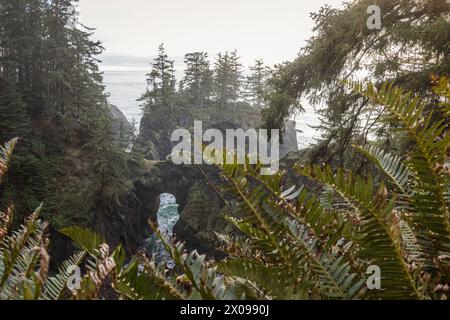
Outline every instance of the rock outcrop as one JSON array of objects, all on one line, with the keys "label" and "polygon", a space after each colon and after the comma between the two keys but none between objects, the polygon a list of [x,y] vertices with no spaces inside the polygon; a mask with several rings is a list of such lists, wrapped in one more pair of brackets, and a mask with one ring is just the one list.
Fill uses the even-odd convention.
[{"label": "rock outcrop", "polygon": [[[85,212],[93,208],[90,227],[103,236],[112,246],[122,243],[130,255],[137,252],[151,233],[147,220],[152,219],[155,223],[160,204],[160,194],[169,193],[176,197],[181,217],[174,230],[178,239],[185,242],[189,250],[197,250],[211,257],[220,258],[220,254],[217,250],[215,232],[227,234],[231,232],[231,227],[223,218],[227,211],[222,199],[217,194],[210,184],[219,185],[224,183],[220,178],[218,171],[215,167],[206,165],[198,166],[177,166],[165,160],[172,150],[170,139],[172,131],[179,128],[192,129],[195,119],[202,120],[204,129],[215,128],[221,130],[243,128],[241,129],[257,128],[261,122],[259,112],[249,108],[242,108],[241,110],[225,119],[215,110],[205,110],[195,115],[180,110],[171,113],[156,110],[145,115],[141,122],[140,147],[144,152],[146,160],[140,161],[130,160],[123,164],[122,173],[126,178],[127,191],[116,201],[111,201],[111,197],[97,197],[93,195],[91,202],[87,202]],[[67,165],[73,169],[71,175],[79,180],[76,185],[92,183],[96,180],[89,169],[93,160],[87,151],[84,155],[73,154],[67,158]],[[291,123],[287,125],[287,131],[281,151],[282,156],[297,150],[295,124]],[[130,125],[117,108],[112,107],[113,130],[117,133]],[[70,248],[68,240],[57,236],[59,248]],[[65,258],[63,254],[54,253],[59,256],[56,261]],[[80,225],[87,226],[80,220]],[[86,190],[93,188],[86,186]]]},{"label": "rock outcrop", "polygon": [[[170,193],[176,197],[181,217],[175,228],[175,234],[179,240],[186,242],[188,249],[194,249],[212,256],[221,255],[215,249],[216,238],[214,232],[226,233],[230,232],[230,227],[223,218],[226,211],[223,201],[208,183],[221,184],[217,169],[211,166],[176,166],[168,162],[154,162],[160,160],[164,161],[171,152],[173,146],[170,140],[171,133],[176,129],[181,128],[192,129],[195,119],[203,121],[203,129],[215,128],[221,130],[242,128],[243,129],[256,128],[261,124],[260,113],[250,108],[243,108],[235,114],[225,118],[215,110],[205,110],[195,115],[181,111],[169,114],[161,110],[148,113],[142,119],[140,130],[140,145],[147,159],[146,164],[134,173],[134,193],[143,204],[149,209],[148,216],[155,220],[159,202],[159,196],[163,193]],[[286,126],[286,133],[283,143],[280,148],[280,154],[283,158],[290,152],[297,151],[297,133],[295,129],[295,122],[289,121]],[[143,238],[148,230],[145,224],[139,238]],[[204,177],[205,173],[209,180]]]}]

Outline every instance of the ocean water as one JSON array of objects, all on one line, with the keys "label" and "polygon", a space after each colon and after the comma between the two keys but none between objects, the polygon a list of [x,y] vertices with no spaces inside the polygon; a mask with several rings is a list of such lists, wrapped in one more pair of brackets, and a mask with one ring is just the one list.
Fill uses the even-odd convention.
[{"label": "ocean water", "polygon": [[142,114],[140,104],[137,100],[145,93],[147,87],[146,82],[146,71],[104,71],[104,80],[106,87],[106,91],[109,95],[109,101],[121,110],[130,122],[134,117],[139,125]]},{"label": "ocean water", "polygon": [[[106,91],[109,95],[110,102],[118,107],[130,122],[134,117],[137,121],[138,127],[142,116],[140,104],[137,100],[145,93],[147,87],[146,82],[146,77],[147,71],[122,71],[104,71],[104,79],[106,87]],[[311,127],[319,124],[318,116],[314,112],[312,108],[305,104],[306,112],[299,115],[294,118],[297,124],[299,148],[304,148],[314,142],[314,138],[318,137],[320,133]]]},{"label": "ocean water", "polygon": [[[160,208],[157,216],[158,226],[162,236],[164,237],[166,242],[170,242],[174,235],[173,233],[173,229],[180,218],[180,215],[178,209],[178,205],[174,196],[170,194],[160,194]],[[165,263],[169,269],[174,269],[175,264],[170,255],[165,248],[164,243],[153,233],[143,244],[143,249],[151,256],[153,256],[158,264]]]}]

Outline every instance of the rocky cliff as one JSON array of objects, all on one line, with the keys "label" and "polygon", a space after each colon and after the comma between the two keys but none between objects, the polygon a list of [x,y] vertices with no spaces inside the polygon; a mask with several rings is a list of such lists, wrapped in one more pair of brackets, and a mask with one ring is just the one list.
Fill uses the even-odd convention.
[{"label": "rocky cliff", "polygon": [[[120,165],[126,189],[114,202],[111,195],[107,197],[74,195],[75,200],[81,197],[91,200],[84,202],[83,212],[91,212],[89,220],[75,221],[82,226],[89,227],[104,236],[108,243],[115,245],[122,243],[130,255],[136,252],[151,233],[148,220],[156,221],[156,215],[159,209],[161,193],[170,193],[176,197],[181,217],[174,230],[178,239],[185,242],[188,249],[199,251],[213,257],[221,257],[215,246],[216,238],[214,232],[227,233],[231,232],[230,227],[222,217],[227,213],[223,201],[216,193],[209,183],[216,185],[223,184],[216,168],[212,166],[177,166],[165,161],[167,155],[171,153],[172,147],[170,136],[173,130],[180,128],[192,128],[194,120],[203,120],[204,129],[217,128],[221,130],[241,128],[257,128],[261,121],[259,113],[249,108],[243,108],[236,113],[224,117],[215,111],[206,109],[194,115],[184,109],[175,112],[159,111],[148,113],[143,117],[140,128],[139,145],[146,158],[140,161],[129,160]],[[74,152],[66,157],[66,166],[72,168],[66,184],[81,186],[83,190],[95,189],[91,186],[96,180],[90,168],[94,160],[88,151]],[[287,132],[280,150],[283,156],[298,149],[294,122],[287,124]],[[130,127],[118,108],[112,106],[111,113],[114,130],[118,136],[120,130]],[[55,236],[55,247],[70,249],[70,244],[64,238]],[[63,252],[59,252],[55,261],[65,258]],[[82,216],[75,212],[70,215],[76,218]]]},{"label": "rocky cliff", "polygon": [[[164,161],[173,148],[169,138],[175,129],[183,128],[192,129],[195,120],[203,120],[203,129],[216,128],[222,130],[240,128],[244,129],[257,128],[261,123],[260,113],[249,107],[244,105],[225,115],[212,108],[193,111],[180,108],[173,110],[155,110],[146,113],[141,122],[139,141],[139,146],[146,158],[137,160],[125,152],[129,145],[122,140],[132,128],[118,107],[105,105],[100,107],[109,107],[104,123],[111,124],[113,135],[108,130],[104,129],[88,134],[79,123],[75,121],[76,128],[69,141],[59,142],[62,148],[52,151],[47,159],[36,157],[25,158],[23,170],[41,172],[47,183],[42,189],[38,199],[45,202],[43,218],[51,223],[52,245],[52,262],[55,267],[68,257],[72,244],[70,240],[56,231],[63,227],[77,226],[88,228],[100,234],[113,246],[122,243],[130,255],[137,252],[139,248],[151,234],[148,219],[155,220],[160,204],[160,194],[165,193],[173,194],[178,201],[181,218],[174,230],[178,238],[187,243],[187,247],[217,257],[214,232],[228,233],[230,228],[223,218],[225,211],[223,201],[217,195],[209,183],[216,185],[223,183],[216,169],[211,166],[177,166]],[[287,135],[281,149],[282,155],[297,148],[294,124],[288,124]],[[51,137],[58,137],[52,132],[60,123],[46,123],[39,126],[47,125],[46,131],[52,131]],[[43,155],[43,145],[37,144],[35,152]],[[21,186],[30,183],[18,181]],[[41,180],[39,176],[31,185]],[[111,135],[117,139],[110,139]]]},{"label": "rocky cliff", "polygon": [[[135,193],[139,199],[149,210],[148,214],[152,219],[156,218],[157,209],[159,205],[159,196],[163,193],[169,193],[175,196],[180,207],[181,220],[175,227],[175,232],[178,239],[185,241],[189,249],[194,249],[212,256],[219,254],[214,248],[215,239],[214,232],[228,233],[229,225],[222,219],[225,212],[224,203],[208,183],[223,184],[216,169],[210,166],[176,166],[167,162],[155,162],[155,160],[164,160],[171,152],[173,146],[169,139],[173,130],[180,128],[192,129],[195,120],[203,120],[203,129],[216,128],[224,132],[227,129],[241,129],[257,128],[261,123],[260,113],[250,108],[242,108],[235,114],[230,114],[225,117],[213,109],[206,109],[195,114],[181,110],[171,113],[160,110],[148,113],[144,116],[141,123],[139,140],[146,159],[144,166],[134,173],[134,185]],[[298,150],[297,137],[295,122],[289,121],[286,126],[286,134],[284,138],[284,142],[280,147],[281,157]],[[149,230],[144,225],[145,230]]]}]

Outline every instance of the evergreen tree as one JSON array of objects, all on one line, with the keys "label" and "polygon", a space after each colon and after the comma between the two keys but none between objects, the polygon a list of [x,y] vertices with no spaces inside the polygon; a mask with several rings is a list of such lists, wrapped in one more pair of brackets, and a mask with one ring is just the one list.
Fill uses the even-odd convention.
[{"label": "evergreen tree", "polygon": [[[38,117],[58,126],[60,130],[55,130],[52,134],[64,142],[80,124],[87,124],[93,115],[91,111],[96,108],[96,104],[103,88],[100,84],[101,76],[98,70],[96,55],[102,52],[101,43],[90,40],[92,30],[77,23],[76,1],[60,0],[22,0],[16,1],[0,0],[0,69],[8,82],[15,83],[32,117]],[[54,142],[52,138],[48,140]]]},{"label": "evergreen tree", "polygon": [[73,59],[72,52],[69,47],[69,31],[67,26],[70,18],[73,13],[73,7],[71,1],[65,0],[53,0],[48,3],[46,11],[47,42],[45,46],[49,53],[48,69],[50,80],[50,95],[49,104],[52,108],[51,112],[58,112],[61,116],[65,115],[68,102],[66,98],[67,91],[72,91],[70,76],[67,72],[71,66],[70,63]]},{"label": "evergreen tree", "polygon": [[0,141],[7,141],[16,137],[21,137],[21,139],[27,139],[30,137],[31,129],[31,120],[28,114],[26,105],[23,101],[20,95],[14,86],[6,82],[6,81],[0,74]]},{"label": "evergreen tree", "polygon": [[[384,107],[369,108],[368,100],[356,95],[350,95],[341,87],[341,80],[356,76],[362,80],[370,80],[376,83],[377,88],[387,81],[402,85],[408,90],[412,90],[428,97],[432,95],[432,84],[429,77],[433,74],[446,75],[450,74],[450,47],[448,46],[450,30],[450,4],[448,0],[422,0],[414,1],[392,0],[358,0],[347,4],[340,9],[336,9],[326,6],[312,16],[315,23],[315,33],[302,50],[298,58],[284,66],[283,70],[271,81],[274,86],[269,110],[265,111],[266,126],[270,128],[284,127],[284,120],[298,110],[298,101],[302,99],[307,101],[317,110],[321,117],[320,132],[323,134],[314,148],[312,158],[318,162],[334,163],[338,161],[343,165],[346,158],[354,165],[357,161],[351,157],[352,145],[367,141],[370,136],[380,136],[385,148],[404,149],[394,142],[399,141],[394,131],[389,130],[389,124],[378,120],[383,119]],[[381,30],[370,30],[367,26],[367,9],[369,5],[378,5],[383,15]],[[429,106],[427,112],[433,107]]]},{"label": "evergreen tree", "polygon": [[186,63],[185,75],[182,81],[182,89],[187,95],[190,101],[190,103],[197,107],[203,108],[204,102],[210,98],[212,90],[212,70],[211,72],[207,53],[203,52],[196,52],[192,53],[185,54],[185,65]]},{"label": "evergreen tree", "polygon": [[263,60],[256,60],[254,65],[250,67],[250,75],[246,77],[246,90],[245,95],[247,100],[251,105],[257,109],[263,109],[266,105],[266,96],[268,88],[268,83],[267,83],[271,73],[270,67],[265,66]]},{"label": "evergreen tree", "polygon": [[[86,199],[80,200],[80,195],[72,193],[76,186],[69,184],[70,174],[65,172],[64,161],[77,149],[87,147],[88,152],[98,152],[98,161],[104,163],[104,167],[97,163],[95,172],[105,172],[105,177],[100,179],[102,186],[113,185],[108,177],[117,176],[116,169],[123,165],[124,153],[119,151],[107,152],[106,145],[114,146],[114,137],[110,135],[97,135],[104,130],[103,120],[110,115],[105,109],[106,99],[103,91],[102,76],[98,69],[98,61],[96,57],[103,49],[100,42],[91,40],[93,30],[78,23],[77,1],[61,0],[0,0],[0,137],[7,138],[16,136],[30,143],[20,145],[17,160],[13,162],[12,171],[15,175],[14,181],[9,181],[5,187],[10,194],[25,200],[21,202],[29,207],[35,206],[37,201],[45,200],[47,210],[52,213],[57,212],[59,217],[75,208],[80,209],[82,200],[88,207]],[[62,199],[77,198],[72,207],[60,208]],[[89,174],[94,171],[94,162],[86,169]]]},{"label": "evergreen tree", "polygon": [[115,139],[112,119],[105,110],[97,120],[98,124],[95,130],[94,138],[91,143],[95,151],[95,161],[94,165],[96,176],[95,182],[98,182],[97,192],[99,197],[111,197],[117,202],[119,202],[119,196],[123,190],[124,185],[123,168],[126,167],[122,153],[122,147],[119,139]]},{"label": "evergreen tree", "polygon": [[239,57],[237,55],[237,50],[230,53],[228,52],[218,54],[214,66],[215,66],[214,73],[216,101],[222,110],[222,113],[228,105],[232,104],[235,109],[239,95],[241,86],[242,66],[239,61]]},{"label": "evergreen tree", "polygon": [[147,76],[147,91],[140,100],[144,102],[144,112],[149,108],[156,106],[161,107],[167,107],[171,109],[173,108],[176,83],[174,65],[174,61],[169,59],[163,44],[161,44],[159,48],[159,52],[157,57],[152,64],[152,70]]}]

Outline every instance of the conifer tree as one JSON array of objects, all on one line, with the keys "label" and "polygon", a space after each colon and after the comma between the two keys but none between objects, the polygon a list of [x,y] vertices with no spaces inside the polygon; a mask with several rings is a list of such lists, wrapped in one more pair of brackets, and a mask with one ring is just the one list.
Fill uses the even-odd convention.
[{"label": "conifer tree", "polygon": [[30,137],[31,129],[31,120],[28,113],[27,108],[16,88],[10,84],[0,75],[0,141],[7,141],[16,137],[21,137],[22,139],[26,139]]},{"label": "conifer tree", "polygon": [[271,73],[270,67],[265,66],[263,60],[256,60],[254,65],[249,68],[251,73],[246,78],[246,90],[245,95],[247,100],[251,105],[257,109],[263,109],[266,105],[266,94],[268,89],[268,85],[267,83]]},{"label": "conifer tree", "polygon": [[[32,117],[43,116],[50,122],[57,123],[56,118],[64,118],[65,125],[59,125],[64,131],[69,136],[77,121],[79,124],[82,117],[85,124],[92,115],[91,110],[95,108],[102,88],[100,84],[101,76],[98,70],[96,55],[102,52],[101,43],[90,40],[92,30],[77,23],[76,1],[62,0],[22,0],[16,1],[0,0],[0,68],[6,80],[16,85],[23,100],[28,106]],[[56,136],[63,137],[61,130]]]},{"label": "conifer tree", "polygon": [[241,85],[242,67],[239,61],[239,57],[237,55],[237,50],[230,53],[228,52],[218,54],[214,65],[215,67],[214,71],[215,89],[215,93],[216,101],[224,113],[226,107],[231,104],[235,107],[238,99]]},{"label": "conifer tree", "polygon": [[[334,163],[338,161],[342,164],[347,159],[354,165],[354,159],[348,156],[352,154],[352,145],[369,140],[370,136],[377,136],[383,139],[384,147],[402,149],[394,143],[399,140],[394,131],[389,130],[389,124],[378,120],[383,119],[384,107],[371,108],[367,100],[357,95],[349,95],[342,89],[341,80],[356,77],[362,80],[375,82],[377,87],[388,81],[427,96],[432,95],[432,82],[429,78],[434,74],[447,76],[450,72],[450,47],[448,46],[450,30],[450,2],[446,0],[420,0],[414,1],[392,0],[358,0],[347,4],[337,10],[326,5],[316,13],[311,15],[315,23],[314,34],[294,61],[285,65],[273,81],[274,89],[269,108],[265,114],[266,127],[283,128],[286,119],[296,111],[300,111],[298,100],[306,101],[319,112],[321,121],[318,128],[321,136],[312,153],[313,160],[319,162]],[[381,30],[372,30],[367,27],[367,7],[373,3],[379,6],[383,16]]]},{"label": "conifer tree", "polygon": [[114,196],[117,200],[123,186],[123,176],[122,172],[125,165],[123,162],[121,143],[120,139],[115,139],[114,135],[112,119],[107,112],[103,112],[97,120],[98,124],[96,127],[94,137],[92,144],[95,150],[96,157],[94,166],[97,177],[94,181],[98,181],[98,185],[97,192],[100,197]]},{"label": "conifer tree", "polygon": [[[46,201],[48,211],[63,214],[59,209],[61,199],[70,191],[63,190],[67,183],[61,175],[64,171],[63,160],[73,148],[89,147],[91,153],[97,142],[101,146],[112,145],[114,136],[103,135],[103,141],[95,139],[102,130],[102,117],[108,117],[108,113],[103,106],[106,102],[96,56],[103,51],[101,43],[91,39],[93,30],[78,23],[77,16],[76,0],[0,0],[0,73],[1,77],[0,90],[0,135],[3,140],[15,136],[22,140],[16,159],[11,165],[16,178],[5,186],[11,194],[25,200],[21,202],[27,208],[35,206],[37,199]],[[121,153],[105,153],[109,156],[104,172],[112,173],[122,165],[123,152]],[[93,162],[87,170],[94,171]],[[72,209],[66,208],[66,213]]]},{"label": "conifer tree", "polygon": [[144,102],[144,111],[147,109],[155,106],[173,108],[176,83],[174,65],[174,61],[169,59],[163,44],[161,44],[159,48],[158,55],[152,64],[152,70],[147,76],[147,91],[140,100]]},{"label": "conifer tree", "polygon": [[211,72],[207,53],[203,52],[195,52],[193,53],[189,53],[185,55],[185,65],[186,63],[185,75],[182,82],[182,89],[187,95],[190,102],[195,107],[203,108],[205,100],[210,99],[212,88],[212,70]]}]

